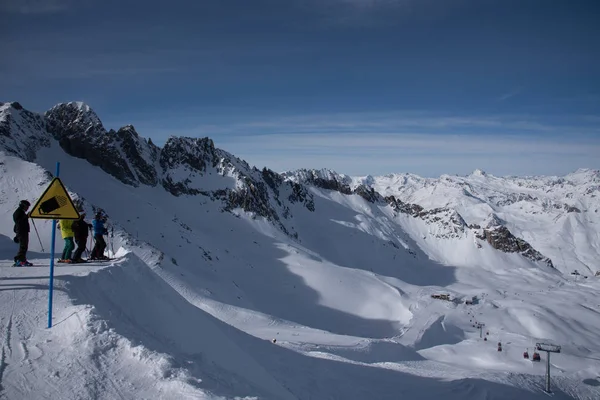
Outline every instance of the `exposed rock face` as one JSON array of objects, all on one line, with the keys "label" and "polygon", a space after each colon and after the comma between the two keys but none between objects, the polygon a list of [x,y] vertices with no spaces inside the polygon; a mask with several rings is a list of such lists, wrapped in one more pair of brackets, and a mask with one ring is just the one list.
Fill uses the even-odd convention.
[{"label": "exposed rock face", "polygon": [[198,138],[170,137],[162,149],[160,159],[160,164],[164,172],[185,165],[197,172],[204,172],[206,169],[206,161],[215,162],[217,157],[213,141],[207,138]]},{"label": "exposed rock face", "polygon": [[550,267],[554,268],[552,261],[533,248],[529,243],[522,239],[516,237],[504,226],[498,226],[493,229],[484,229],[483,232],[476,236],[480,239],[485,240],[493,247],[507,253],[519,253],[523,256],[534,261],[543,261]]},{"label": "exposed rock face", "polygon": [[564,204],[563,208],[565,209],[567,213],[575,212],[576,213],[581,213],[581,210],[578,208],[577,207],[568,205],[569,204]]},{"label": "exposed rock face", "polygon": [[[436,223],[446,228],[442,233],[438,232],[433,234],[439,238],[457,238],[462,237],[467,228],[473,230],[478,239],[487,241],[491,246],[498,250],[509,253],[517,252],[525,257],[534,261],[544,261],[549,267],[554,267],[551,260],[537,251],[528,243],[524,240],[516,237],[503,225],[503,221],[494,214],[490,215],[485,224],[485,228],[482,229],[480,225],[474,224],[468,226],[460,214],[453,210],[446,208],[438,208],[430,210],[424,210],[421,206],[414,204],[409,204],[397,199],[393,196],[389,196],[384,199],[393,207],[396,212],[407,214],[415,218],[421,218],[430,224]],[[478,248],[482,246],[477,242]]]},{"label": "exposed rock face", "polygon": [[102,140],[106,132],[100,120],[93,110],[88,106],[82,103],[77,102],[63,103],[54,106],[44,114],[48,123],[48,130],[58,139],[73,137],[88,136],[89,139]]},{"label": "exposed rock face", "polygon": [[46,147],[50,145],[50,138],[47,134],[46,129],[46,122],[42,116],[25,110],[20,104],[16,102],[10,103],[0,103],[0,149],[4,150],[9,154],[21,157],[29,162],[35,159],[37,150],[42,147]]},{"label": "exposed rock face", "polygon": [[141,139],[132,126],[127,126],[116,132],[112,130],[107,133],[100,120],[90,107],[82,103],[68,103],[57,105],[45,113],[49,131],[69,155],[79,158],[85,159],[93,165],[98,166],[106,172],[128,185],[137,186],[141,183],[153,185],[157,183],[156,175],[149,166],[153,159],[147,160],[141,155],[145,154],[156,157],[157,150]]},{"label": "exposed rock face", "polygon": [[[200,194],[224,201],[224,211],[232,211],[239,208],[265,218],[274,223],[285,233],[292,235],[281,220],[292,218],[289,205],[301,202],[309,211],[314,211],[314,201],[304,186],[291,182],[286,182],[281,175],[265,168],[261,172],[249,166],[246,162],[220,149],[216,149],[212,140],[208,138],[177,138],[171,137],[161,151],[159,161],[162,171],[162,185],[175,196]],[[229,178],[229,186],[215,188],[207,186],[201,178],[209,175]]]},{"label": "exposed rock face", "polygon": [[155,164],[159,157],[160,149],[152,143],[140,137],[132,125],[128,125],[116,131],[116,136],[120,142],[122,151],[125,159],[129,161],[130,168],[140,183],[145,185],[154,186],[158,183],[158,178]]},{"label": "exposed rock face", "polygon": [[329,170],[301,169],[296,171],[282,174],[286,179],[303,184],[307,184],[324,189],[337,191],[344,194],[352,194],[353,192],[346,177]]},{"label": "exposed rock face", "polygon": [[496,206],[505,206],[524,201],[535,201],[539,199],[529,194],[521,193],[516,194],[514,193],[510,193],[505,195],[498,199],[493,196],[489,200],[494,202]]},{"label": "exposed rock face", "polygon": [[463,237],[467,227],[467,224],[459,213],[454,210],[447,208],[439,208],[427,210],[416,204],[409,204],[397,199],[393,196],[386,196],[385,200],[397,213],[401,213],[409,215],[413,217],[423,219],[428,225],[436,225],[437,229],[432,233],[435,237],[444,239],[453,238],[458,238]]},{"label": "exposed rock face", "polygon": [[484,223],[486,229],[494,229],[495,227],[502,226],[504,222],[495,214],[490,214],[490,215]]},{"label": "exposed rock face", "polygon": [[352,192],[354,193],[361,196],[362,197],[366,200],[372,203],[376,203],[384,201],[383,200],[383,196],[382,196],[372,188],[368,187],[364,185],[360,185]]},{"label": "exposed rock face", "polygon": [[213,141],[207,138],[202,139],[197,138],[170,137],[163,148],[160,152],[159,162],[161,169],[163,187],[176,197],[184,194],[193,195],[204,193],[200,187],[194,187],[193,182],[198,178],[205,174],[207,166],[207,162],[215,168],[217,164],[217,157],[215,150]]},{"label": "exposed rock face", "polygon": [[226,202],[225,210],[230,211],[236,208],[240,208],[248,212],[252,212],[273,222],[286,234],[297,237],[297,234],[291,234],[281,220],[279,213],[285,220],[292,217],[290,208],[286,203],[301,203],[308,211],[314,211],[314,202],[311,194],[302,186],[295,183],[283,181],[282,177],[270,170],[264,169],[260,176],[254,176],[238,171],[238,180],[239,186],[234,190],[226,190],[221,195]]},{"label": "exposed rock face", "polygon": [[[356,194],[362,197],[369,202],[373,203],[384,202],[383,196],[372,188],[366,184],[360,184],[354,189],[351,188],[351,179],[345,175],[341,175],[329,170],[302,169],[293,172],[283,173],[283,177],[288,181],[315,186],[323,189],[336,191],[347,195]],[[364,181],[369,182],[369,176]]]},{"label": "exposed rock face", "polygon": [[407,203],[395,198],[394,196],[388,196],[384,198],[386,202],[391,205],[396,212],[410,215],[414,217],[418,217],[419,213],[423,211],[423,207],[416,204]]},{"label": "exposed rock face", "polygon": [[446,229],[436,235],[438,238],[458,238],[463,237],[467,227],[467,225],[461,215],[457,211],[447,208],[438,208],[432,210],[422,211],[418,216],[431,224],[437,223]]}]

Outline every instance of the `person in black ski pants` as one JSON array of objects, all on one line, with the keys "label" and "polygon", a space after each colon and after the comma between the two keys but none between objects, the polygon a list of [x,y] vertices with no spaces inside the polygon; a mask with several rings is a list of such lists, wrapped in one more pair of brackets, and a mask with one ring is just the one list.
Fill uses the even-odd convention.
[{"label": "person in black ski pants", "polygon": [[102,213],[98,212],[92,222],[94,233],[95,245],[92,251],[90,259],[102,260],[103,259],[108,259],[108,257],[104,256],[104,252],[106,247],[106,243],[103,237],[103,235],[107,234],[108,232],[104,225],[106,221],[106,217],[104,217]]},{"label": "person in black ski pants", "polygon": [[14,258],[15,265],[24,266],[31,266],[32,264],[27,261],[26,253],[28,251],[29,235],[30,230],[29,219],[27,212],[31,204],[26,200],[21,200],[17,209],[13,214],[14,228],[15,235],[14,241],[19,243],[19,249],[17,254]]},{"label": "person in black ski pants", "polygon": [[83,252],[86,248],[87,240],[89,235],[89,231],[92,227],[92,224],[86,223],[85,218],[86,214],[84,210],[80,210],[80,219],[73,222],[72,227],[77,248],[72,258],[72,263],[81,263],[85,261],[81,259]]}]

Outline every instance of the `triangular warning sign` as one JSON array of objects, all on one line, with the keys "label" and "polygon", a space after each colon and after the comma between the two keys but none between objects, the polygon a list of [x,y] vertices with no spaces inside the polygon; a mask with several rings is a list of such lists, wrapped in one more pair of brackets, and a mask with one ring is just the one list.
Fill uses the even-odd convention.
[{"label": "triangular warning sign", "polygon": [[63,184],[59,178],[55,177],[40,198],[34,205],[30,214],[30,218],[45,219],[60,219],[75,220],[80,218],[80,216]]}]

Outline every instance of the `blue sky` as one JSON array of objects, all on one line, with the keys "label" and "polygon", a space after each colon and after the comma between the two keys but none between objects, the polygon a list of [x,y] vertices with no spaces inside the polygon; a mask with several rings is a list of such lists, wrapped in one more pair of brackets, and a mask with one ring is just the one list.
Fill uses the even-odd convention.
[{"label": "blue sky", "polygon": [[19,101],[30,110],[42,112],[61,101],[85,101],[96,111],[108,129],[132,123],[141,135],[161,144],[171,135],[210,136],[216,145],[259,167],[266,166],[278,171],[300,168],[328,168],[354,175],[412,172],[426,176],[469,173],[477,167],[496,175],[565,174],[580,167],[600,169],[600,1],[573,0],[271,0],[121,1],[77,0],[0,0],[0,87],[1,101]]}]

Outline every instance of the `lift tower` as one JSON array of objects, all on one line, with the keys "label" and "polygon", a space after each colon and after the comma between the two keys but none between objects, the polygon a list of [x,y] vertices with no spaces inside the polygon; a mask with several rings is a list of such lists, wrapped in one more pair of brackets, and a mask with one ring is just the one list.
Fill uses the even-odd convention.
[{"label": "lift tower", "polygon": [[536,343],[536,350],[543,351],[547,352],[547,357],[546,380],[546,385],[545,390],[547,393],[551,393],[550,388],[550,353],[560,353],[561,349],[561,346],[545,343]]}]

